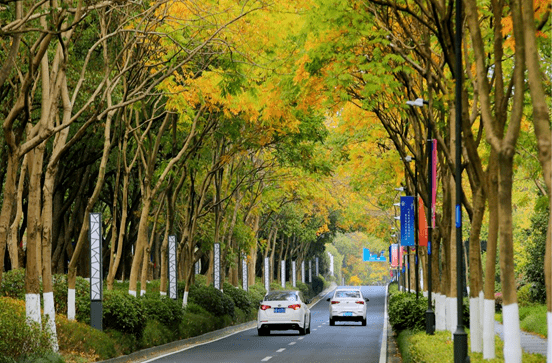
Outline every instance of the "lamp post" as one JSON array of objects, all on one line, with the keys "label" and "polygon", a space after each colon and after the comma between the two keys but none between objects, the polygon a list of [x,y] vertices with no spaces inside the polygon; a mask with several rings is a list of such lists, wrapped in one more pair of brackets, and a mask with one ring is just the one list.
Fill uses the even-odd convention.
[{"label": "lamp post", "polygon": [[[427,120],[427,145],[428,173],[428,193],[429,197],[427,220],[428,240],[427,251],[428,291],[428,308],[426,312],[426,334],[433,335],[435,330],[435,312],[433,311],[432,300],[432,238],[433,220],[432,216],[433,182],[433,145],[431,124],[429,118]],[[422,107],[430,102],[418,97],[415,101],[407,101],[406,103],[411,106]]]},{"label": "lamp post", "polygon": [[455,159],[456,165],[455,175],[456,189],[456,237],[457,259],[457,329],[454,334],[454,363],[460,363],[469,362],[467,338],[467,334],[464,329],[463,320],[463,281],[461,274],[463,267],[462,225],[461,210],[462,193],[461,180],[461,152],[462,102],[462,80],[463,76],[462,61],[462,29],[463,23],[462,0],[455,0],[455,6],[456,10],[455,19],[456,24],[455,41],[455,78],[456,82],[455,87],[455,111],[456,131],[455,129],[456,141]]}]

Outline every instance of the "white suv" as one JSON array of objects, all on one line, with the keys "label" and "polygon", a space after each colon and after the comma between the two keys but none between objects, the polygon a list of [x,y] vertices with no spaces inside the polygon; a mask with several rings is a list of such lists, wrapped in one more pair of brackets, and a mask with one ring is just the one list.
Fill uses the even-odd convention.
[{"label": "white suv", "polygon": [[358,288],[340,288],[335,289],[332,299],[331,297],[326,300],[330,302],[329,309],[329,315],[330,325],[334,326],[336,320],[345,321],[360,321],[364,327],[366,324],[366,302],[370,300],[363,297],[361,290]]}]

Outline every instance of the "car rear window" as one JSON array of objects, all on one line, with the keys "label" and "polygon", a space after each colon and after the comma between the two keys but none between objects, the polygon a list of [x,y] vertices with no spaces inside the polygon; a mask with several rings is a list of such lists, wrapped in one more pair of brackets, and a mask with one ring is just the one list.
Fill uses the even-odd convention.
[{"label": "car rear window", "polygon": [[335,297],[338,298],[360,298],[360,292],[358,291],[351,290],[347,291],[338,291],[335,293]]},{"label": "car rear window", "polygon": [[283,292],[273,291],[275,292],[270,292],[266,295],[264,300],[267,301],[297,301],[297,294],[294,292]]}]

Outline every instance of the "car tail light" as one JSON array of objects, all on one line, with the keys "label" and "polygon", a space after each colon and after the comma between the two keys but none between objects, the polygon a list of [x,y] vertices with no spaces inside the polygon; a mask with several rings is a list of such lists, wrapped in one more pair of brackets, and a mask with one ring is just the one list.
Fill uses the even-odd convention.
[{"label": "car tail light", "polygon": [[294,305],[289,305],[288,308],[290,308],[294,310],[296,310],[300,309],[301,305],[302,304],[292,304]]},{"label": "car tail light", "polygon": [[361,300],[357,301],[356,300],[356,304],[362,304],[362,306],[365,302]]},{"label": "car tail light", "polygon": [[332,300],[331,303],[332,305],[341,303],[338,301]]},{"label": "car tail light", "polygon": [[268,309],[272,307],[268,305],[261,305],[260,308],[262,310],[266,310]]}]

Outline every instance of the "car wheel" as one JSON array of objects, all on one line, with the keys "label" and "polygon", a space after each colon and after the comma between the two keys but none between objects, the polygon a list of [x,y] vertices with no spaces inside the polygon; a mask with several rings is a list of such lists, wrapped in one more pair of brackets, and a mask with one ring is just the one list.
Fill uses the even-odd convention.
[{"label": "car wheel", "polygon": [[310,334],[311,330],[311,317],[309,314],[309,324],[307,329],[306,330],[306,334]]},{"label": "car wheel", "polygon": [[304,326],[303,328],[299,328],[299,334],[302,335],[306,335],[306,329]]},{"label": "car wheel", "polygon": [[362,321],[362,326],[366,326],[366,318],[363,318]]},{"label": "car wheel", "polygon": [[269,330],[265,328],[260,328],[256,329],[258,330],[258,335],[261,336],[265,336],[269,335]]},{"label": "car wheel", "polygon": [[330,326],[335,326],[335,320],[332,318],[330,318]]}]

